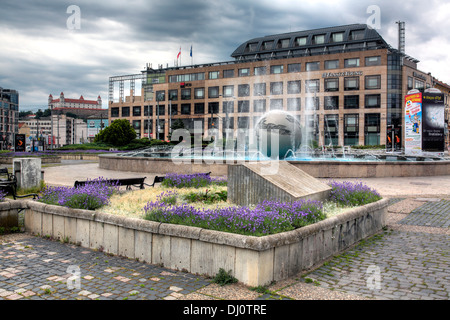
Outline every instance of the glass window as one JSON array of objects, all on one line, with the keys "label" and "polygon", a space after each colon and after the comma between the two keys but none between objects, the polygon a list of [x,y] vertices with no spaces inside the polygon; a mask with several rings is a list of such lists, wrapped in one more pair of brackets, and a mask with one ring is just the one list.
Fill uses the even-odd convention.
[{"label": "glass window", "polygon": [[133,128],[137,131],[139,130],[140,132],[141,124],[141,120],[133,120]]},{"label": "glass window", "polygon": [[208,113],[212,114],[216,114],[219,113],[219,102],[209,102],[208,105]]},{"label": "glass window", "polygon": [[324,44],[325,42],[325,35],[323,34],[321,35],[314,35],[313,38],[313,44]]},{"label": "glass window", "polygon": [[240,84],[242,85],[238,85],[238,96],[241,97],[249,96],[250,92],[250,88],[249,84]]},{"label": "glass window", "polygon": [[266,50],[271,50],[273,47],[274,41],[272,40],[270,41],[266,41],[262,43],[262,45],[261,50],[265,51]]},{"label": "glass window", "polygon": [[130,115],[130,107],[122,107],[122,117],[129,117]]},{"label": "glass window", "polygon": [[364,36],[365,30],[351,30],[349,36],[349,40],[363,40],[364,38]]},{"label": "glass window", "polygon": [[344,145],[358,145],[359,143],[359,115],[357,114],[345,114],[344,117]]},{"label": "glass window", "polygon": [[189,88],[187,89],[181,89],[181,99],[184,100],[190,100],[191,98],[191,89]]},{"label": "glass window", "polygon": [[347,91],[355,90],[359,90],[359,77],[345,77],[344,80],[344,90]]},{"label": "glass window", "polygon": [[332,115],[324,115],[324,144],[327,145],[338,145],[339,127],[338,129],[339,121],[339,115],[335,114],[330,114]]},{"label": "glass window", "polygon": [[134,106],[133,109],[133,116],[141,116],[141,107],[139,106]]},{"label": "glass window", "polygon": [[165,91],[156,91],[156,101],[165,101]]},{"label": "glass window", "polygon": [[194,113],[197,114],[204,114],[205,108],[205,107],[204,103],[195,103],[194,106]]},{"label": "glass window", "polygon": [[171,113],[169,114],[173,115],[177,115],[178,113],[178,105],[176,104],[172,104],[170,107],[170,111]]},{"label": "glass window", "polygon": [[165,115],[165,106],[163,105],[159,105],[159,108],[157,108],[157,112],[158,111],[160,116]]},{"label": "glass window", "polygon": [[283,99],[270,99],[270,110],[283,110]]},{"label": "glass window", "polygon": [[359,95],[352,95],[348,96],[344,96],[344,109],[358,109],[359,107]]},{"label": "glass window", "polygon": [[119,108],[117,107],[113,107],[115,108],[111,108],[111,117],[119,117]]},{"label": "glass window", "polygon": [[327,60],[324,65],[325,69],[338,69],[339,67],[339,60]]},{"label": "glass window", "polygon": [[233,78],[234,76],[234,69],[229,69],[231,70],[223,70],[223,78]]},{"label": "glass window", "polygon": [[379,145],[380,143],[380,114],[365,114],[365,129],[364,127],[365,135],[365,145]]},{"label": "glass window", "polygon": [[219,71],[213,71],[209,72],[209,79],[218,79],[219,77]]},{"label": "glass window", "polygon": [[205,88],[195,88],[194,91],[194,98],[197,99],[204,99],[205,97]]},{"label": "glass window", "polygon": [[288,98],[287,101],[287,110],[290,111],[300,111],[301,109],[301,99],[299,98]]},{"label": "glass window", "polygon": [[365,60],[365,65],[368,66],[377,66],[381,65],[381,57],[379,56],[374,56],[372,57],[366,57]]},{"label": "glass window", "polygon": [[425,85],[424,81],[419,80],[415,79],[415,89],[422,90],[424,89]]},{"label": "glass window", "polygon": [[294,46],[302,46],[306,45],[307,41],[307,37],[297,37],[294,42]]},{"label": "glass window", "polygon": [[380,108],[381,104],[381,95],[379,94],[375,94],[373,95],[365,95],[365,108]]},{"label": "glass window", "polygon": [[338,110],[339,108],[339,96],[325,96],[324,99],[324,110]]},{"label": "glass window", "polygon": [[241,113],[248,113],[250,110],[250,102],[247,100],[243,101],[238,101],[238,112]]},{"label": "glass window", "polygon": [[249,43],[246,48],[244,52],[248,53],[249,52],[255,52],[257,50],[258,44],[257,42],[253,43]]},{"label": "glass window", "polygon": [[306,80],[305,82],[306,92],[319,92],[320,90],[320,84],[318,79],[313,79],[315,80]]},{"label": "glass window", "polygon": [[320,97],[306,97],[305,100],[305,106],[306,110],[319,110],[320,105],[319,98]]},{"label": "glass window", "polygon": [[151,117],[153,114],[153,106],[146,105],[148,106],[144,106],[144,116],[148,117],[149,116]]},{"label": "glass window", "polygon": [[266,100],[254,100],[253,107],[254,112],[260,112],[265,113],[266,111]]},{"label": "glass window", "polygon": [[270,69],[270,73],[273,74],[279,74],[283,73],[283,65],[274,65],[276,66],[271,66]]},{"label": "glass window", "polygon": [[222,105],[223,114],[224,113],[234,113],[234,101],[224,101]]},{"label": "glass window", "polygon": [[223,86],[223,96],[226,97],[232,97],[234,94],[234,86],[232,85],[226,85],[228,86]]},{"label": "glass window", "polygon": [[372,76],[365,76],[365,89],[380,89],[381,87],[381,76],[379,75],[374,75]]},{"label": "glass window", "polygon": [[254,74],[255,76],[262,75],[266,75],[267,71],[266,73],[266,67],[264,66],[260,67],[255,67],[254,70]]},{"label": "glass window", "polygon": [[174,101],[178,100],[178,90],[176,89],[172,90],[169,90],[168,92],[169,96],[169,100]]},{"label": "glass window", "polygon": [[344,62],[344,66],[345,68],[358,67],[360,66],[360,59],[358,58],[351,58],[349,59],[345,59]]},{"label": "glass window", "polygon": [[287,93],[290,94],[299,94],[301,91],[301,82],[300,80],[296,80],[294,81],[288,81],[287,88]]},{"label": "glass window", "polygon": [[249,117],[238,117],[238,122],[237,120],[238,128],[241,129],[245,129],[249,128]]},{"label": "glass window", "polygon": [[283,48],[287,48],[289,47],[290,39],[288,38],[286,39],[282,39],[278,41],[277,48],[279,49]]},{"label": "glass window", "polygon": [[311,71],[320,70],[320,62],[307,62],[306,65],[306,71]]},{"label": "glass window", "polygon": [[408,91],[413,89],[413,78],[409,76],[408,75],[408,80],[406,81],[408,81],[407,85],[407,89]]},{"label": "glass window", "polygon": [[253,92],[254,91],[253,95],[256,96],[265,96],[266,94],[266,83],[255,83]]},{"label": "glass window", "polygon": [[273,95],[279,95],[283,94],[283,82],[271,82],[270,85],[270,94]]},{"label": "glass window", "polygon": [[328,79],[324,79],[325,91],[328,92],[338,91],[339,89],[339,78],[326,78]]},{"label": "glass window", "polygon": [[344,39],[344,32],[339,32],[337,33],[333,33],[331,36],[331,42],[335,43],[338,42],[342,42]]},{"label": "glass window", "polygon": [[217,86],[213,87],[209,87],[208,90],[208,98],[218,98],[219,96],[219,87]]},{"label": "glass window", "polygon": [[296,63],[294,64],[288,64],[288,73],[299,72],[301,72],[301,65],[300,63]]},{"label": "glass window", "polygon": [[239,69],[238,72],[239,77],[250,76],[250,69],[248,68],[242,68],[244,69]]},{"label": "glass window", "polygon": [[191,113],[191,104],[181,104],[181,108],[180,113],[183,115],[190,115]]}]

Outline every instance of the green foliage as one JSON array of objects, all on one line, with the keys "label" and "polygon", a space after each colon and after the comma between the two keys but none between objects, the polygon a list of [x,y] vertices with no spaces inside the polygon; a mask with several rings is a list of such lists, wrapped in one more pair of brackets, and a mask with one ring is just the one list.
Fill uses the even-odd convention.
[{"label": "green foliage", "polygon": [[220,191],[220,192],[211,193],[210,194],[208,189],[207,188],[205,192],[191,192],[183,196],[183,200],[187,201],[189,203],[198,202],[202,202],[206,204],[212,204],[216,202],[223,201],[227,201],[227,191],[225,190]]},{"label": "green foliage", "polygon": [[231,270],[230,269],[227,273],[223,268],[220,268],[219,271],[213,279],[213,282],[220,285],[221,286],[238,282],[238,280],[231,274]]},{"label": "green foliage", "polygon": [[99,132],[95,137],[94,142],[101,142],[114,145],[115,146],[123,146],[129,144],[132,140],[136,138],[136,134],[135,130],[131,126],[129,121],[125,119],[117,119],[112,122],[109,126]]}]

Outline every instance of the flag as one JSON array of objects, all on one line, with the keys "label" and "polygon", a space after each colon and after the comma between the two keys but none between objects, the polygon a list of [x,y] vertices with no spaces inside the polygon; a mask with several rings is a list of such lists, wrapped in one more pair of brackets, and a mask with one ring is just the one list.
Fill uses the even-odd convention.
[{"label": "flag", "polygon": [[190,57],[192,57],[192,46],[191,44],[190,53]]},{"label": "flag", "polygon": [[178,60],[181,54],[181,46],[178,54],[177,57],[177,58]]}]

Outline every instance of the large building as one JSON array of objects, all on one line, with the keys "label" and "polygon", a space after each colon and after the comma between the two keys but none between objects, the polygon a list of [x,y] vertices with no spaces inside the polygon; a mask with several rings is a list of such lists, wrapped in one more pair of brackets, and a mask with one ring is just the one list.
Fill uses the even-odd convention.
[{"label": "large building", "polygon": [[[424,90],[434,86],[433,77],[428,73],[419,70],[417,60],[390,46],[377,31],[363,24],[349,25],[275,35],[248,40],[236,48],[231,56],[235,60],[201,65],[170,67],[153,69],[150,65],[140,74],[111,77],[109,85],[109,122],[122,118],[128,119],[140,137],[146,137],[150,131],[151,137],[167,140],[170,130],[170,123],[180,118],[188,129],[192,129],[194,121],[201,121],[205,133],[208,128],[226,129],[253,128],[261,115],[271,110],[285,110],[295,115],[306,129],[309,137],[320,145],[384,145],[392,129],[398,137],[395,142],[396,149],[403,147],[404,131],[402,127],[403,120],[404,96],[411,89]],[[124,93],[125,81],[130,83],[130,93],[127,97]],[[135,90],[137,80],[143,80],[140,92]]]},{"label": "large building", "polygon": [[14,145],[14,135],[18,133],[19,103],[19,95],[18,91],[10,89],[5,89],[0,87],[0,149],[8,149]]},{"label": "large building", "polygon": [[65,98],[64,94],[62,91],[58,99],[54,99],[51,93],[48,98],[48,105],[49,109],[68,108],[72,108],[95,109],[102,109],[102,100],[99,94],[97,100],[85,100],[82,94],[79,99]]}]

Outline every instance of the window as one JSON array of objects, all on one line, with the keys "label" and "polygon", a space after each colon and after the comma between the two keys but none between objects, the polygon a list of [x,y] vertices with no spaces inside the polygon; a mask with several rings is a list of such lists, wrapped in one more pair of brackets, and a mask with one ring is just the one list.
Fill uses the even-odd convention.
[{"label": "window", "polygon": [[365,108],[380,108],[381,104],[381,95],[379,94],[375,94],[373,95],[365,95]]},{"label": "window", "polygon": [[271,82],[270,85],[270,94],[273,95],[279,95],[283,94],[283,82]]},{"label": "window", "polygon": [[122,107],[122,117],[129,117],[130,115],[130,107]]},{"label": "window", "polygon": [[381,57],[379,56],[374,56],[372,57],[366,57],[365,60],[365,65],[368,66],[377,66],[381,65]]},{"label": "window", "polygon": [[226,97],[233,97],[234,93],[234,86],[232,85],[226,85],[228,86],[223,86],[223,96]]},{"label": "window", "polygon": [[255,100],[253,104],[253,108],[254,112],[260,112],[265,113],[266,111],[266,100]]},{"label": "window", "polygon": [[332,114],[330,115],[325,115],[324,118],[324,144],[327,145],[338,145],[339,127],[339,116],[336,114]]},{"label": "window", "polygon": [[359,58],[353,58],[349,59],[345,59],[344,62],[344,67],[347,68],[352,68],[359,67]]},{"label": "window", "polygon": [[223,70],[223,78],[233,78],[234,76],[234,69],[229,69],[231,70]]},{"label": "window", "polygon": [[347,91],[355,90],[359,90],[359,77],[345,77],[344,80],[344,90]]},{"label": "window", "polygon": [[238,75],[239,77],[250,76],[250,69],[248,68],[242,68],[244,69],[239,69],[238,71]]},{"label": "window", "polygon": [[141,116],[141,107],[139,106],[134,106],[133,109],[133,115],[134,117],[139,116]]},{"label": "window", "polygon": [[166,115],[165,114],[165,106],[163,105],[159,105],[159,108],[157,108],[157,112],[158,111],[160,116]]},{"label": "window", "polygon": [[381,87],[381,76],[379,75],[375,75],[373,76],[365,76],[365,89],[380,89]]},{"label": "window", "polygon": [[320,62],[307,62],[306,65],[306,71],[315,71],[320,69]]},{"label": "window", "polygon": [[249,128],[249,117],[238,117],[238,122],[237,120],[238,128],[241,129],[245,129]]},{"label": "window", "polygon": [[194,98],[197,99],[204,99],[205,97],[205,88],[195,88],[194,91]]},{"label": "window", "polygon": [[359,95],[352,95],[348,96],[344,96],[344,109],[358,109],[359,107]]},{"label": "window", "polygon": [[178,90],[174,89],[176,90],[170,90],[168,91],[169,99],[169,100],[174,101],[178,100]]},{"label": "window", "polygon": [[424,81],[419,80],[415,79],[415,89],[422,90],[424,89],[425,85]]},{"label": "window", "polygon": [[306,45],[307,41],[307,37],[297,37],[294,42],[294,46],[299,47],[297,46],[302,46]]},{"label": "window", "polygon": [[133,127],[136,131],[140,131],[141,125],[141,120],[133,120]]},{"label": "window", "polygon": [[240,84],[242,85],[238,85],[238,96],[241,97],[249,96],[250,92],[250,88],[249,84]]},{"label": "window", "polygon": [[313,44],[324,44],[325,42],[325,35],[323,34],[321,35],[314,35],[313,38]]},{"label": "window", "polygon": [[283,73],[283,65],[274,65],[276,66],[271,66],[270,69],[270,73],[273,74],[279,74]]},{"label": "window", "polygon": [[296,80],[294,81],[288,81],[287,86],[287,93],[290,94],[297,94],[301,93],[301,82],[300,80]]},{"label": "window", "polygon": [[287,101],[287,110],[290,111],[300,111],[301,109],[301,99],[299,98],[288,98]]},{"label": "window", "polygon": [[319,110],[320,105],[319,101],[319,97],[306,97],[305,102],[305,106],[306,110]]},{"label": "window", "polygon": [[301,71],[301,65],[300,63],[296,63],[294,64],[288,64],[288,73],[299,72]]},{"label": "window", "polygon": [[344,40],[344,32],[340,32],[336,33],[333,33],[331,36],[331,41],[332,43],[341,42]]},{"label": "window", "polygon": [[380,143],[380,114],[365,114],[365,145],[379,145]]},{"label": "window", "polygon": [[339,96],[325,96],[324,99],[324,110],[338,110],[339,108]]},{"label": "window", "polygon": [[344,145],[358,145],[359,143],[359,115],[357,114],[345,114],[344,117]]},{"label": "window", "polygon": [[351,30],[349,36],[349,40],[363,40],[364,38],[364,36],[365,30]]},{"label": "window", "polygon": [[170,114],[173,115],[177,115],[178,113],[178,105],[176,104],[172,104],[170,107]]},{"label": "window", "polygon": [[283,110],[283,99],[271,99],[270,102],[270,110]]},{"label": "window", "polygon": [[320,88],[319,80],[317,79],[313,79],[315,80],[306,80],[305,82],[306,92],[319,92]]},{"label": "window", "polygon": [[339,78],[326,78],[328,79],[324,79],[325,91],[327,92],[331,92],[338,91],[339,89]]},{"label": "window", "polygon": [[225,113],[234,113],[234,101],[224,101],[223,104],[222,109],[224,114]]},{"label": "window", "polygon": [[209,102],[208,105],[208,113],[212,114],[216,114],[219,113],[219,102]]},{"label": "window", "polygon": [[156,101],[165,101],[165,91],[156,91]]},{"label": "window", "polygon": [[267,71],[266,73],[266,67],[264,66],[260,67],[255,67],[254,70],[254,75],[257,76],[262,75],[266,75]]},{"label": "window", "polygon": [[273,47],[274,41],[272,40],[270,41],[266,41],[262,43],[262,45],[261,50],[265,51],[267,50],[271,50]]},{"label": "window", "polygon": [[183,115],[190,115],[191,113],[191,104],[181,104],[181,108],[180,113]]},{"label": "window", "polygon": [[339,60],[327,60],[324,65],[325,69],[338,69],[339,67]]},{"label": "window", "polygon": [[253,43],[249,43],[244,51],[244,52],[248,53],[249,52],[255,52],[257,50],[258,44],[257,42]]},{"label": "window", "polygon": [[205,107],[204,103],[195,103],[194,106],[194,114],[204,114],[205,108]]},{"label": "window", "polygon": [[111,108],[111,117],[119,117],[119,108],[117,107],[113,107],[115,108]]},{"label": "window", "polygon": [[244,100],[246,101],[238,101],[238,112],[241,113],[248,113],[250,110],[250,104],[248,100]]},{"label": "window", "polygon": [[344,66],[345,68],[358,67],[360,66],[360,59],[358,58],[351,58],[349,59],[345,59],[344,62]]},{"label": "window", "polygon": [[219,71],[213,71],[209,72],[209,79],[218,79],[219,77]]},{"label": "window", "polygon": [[208,90],[208,98],[218,98],[219,96],[219,87],[217,86],[215,87],[209,87]]},{"label": "window", "polygon": [[256,96],[265,96],[266,94],[266,83],[255,83],[254,86],[253,95]]},{"label": "window", "polygon": [[289,38],[287,39],[282,39],[278,41],[277,46],[278,49],[287,48],[289,47],[290,40]]},{"label": "window", "polygon": [[169,76],[169,82],[173,83],[174,82],[184,82],[200,80],[205,80],[205,73],[195,73],[191,74],[173,75]]},{"label": "window", "polygon": [[149,116],[151,117],[153,114],[153,106],[146,105],[148,106],[144,106],[144,116],[148,117]]},{"label": "window", "polygon": [[190,88],[188,89],[181,89],[181,100],[190,100],[191,98],[191,90]]},{"label": "window", "polygon": [[408,91],[413,89],[413,78],[409,76],[408,75],[407,89]]}]

